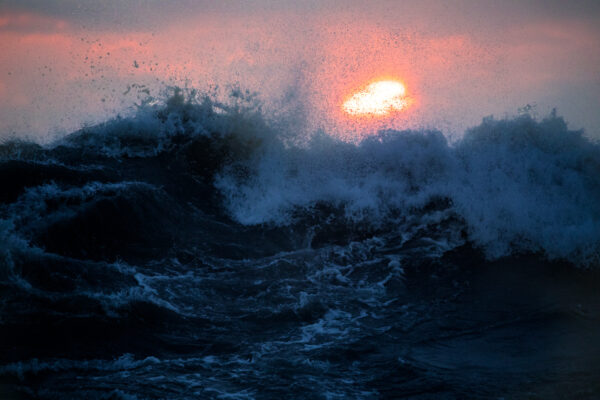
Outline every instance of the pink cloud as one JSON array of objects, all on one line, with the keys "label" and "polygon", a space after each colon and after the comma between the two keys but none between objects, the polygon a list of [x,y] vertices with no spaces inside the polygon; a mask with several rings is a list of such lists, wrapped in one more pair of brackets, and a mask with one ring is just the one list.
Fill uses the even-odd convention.
[{"label": "pink cloud", "polygon": [[36,31],[62,31],[68,28],[68,24],[66,20],[59,19],[27,12],[7,12],[0,14],[0,30],[3,31],[31,32]]}]

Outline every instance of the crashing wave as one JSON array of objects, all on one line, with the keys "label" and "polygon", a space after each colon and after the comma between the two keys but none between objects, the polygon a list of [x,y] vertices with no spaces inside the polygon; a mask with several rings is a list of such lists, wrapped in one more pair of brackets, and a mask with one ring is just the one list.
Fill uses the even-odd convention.
[{"label": "crashing wave", "polygon": [[[600,145],[584,136],[582,132],[569,130],[564,120],[554,114],[539,122],[527,115],[511,119],[484,119],[480,125],[470,129],[456,143],[449,143],[440,131],[382,131],[357,143],[348,143],[319,132],[302,140],[291,140],[295,126],[271,123],[250,94],[237,92],[232,103],[226,105],[196,94],[189,96],[178,90],[165,104],[143,104],[131,118],[117,118],[100,125],[84,128],[46,147],[26,142],[8,142],[0,145],[2,164],[0,173],[7,177],[5,203],[24,202],[34,193],[27,188],[38,186],[58,191],[88,190],[101,182],[104,188],[119,182],[145,182],[160,188],[170,184],[152,175],[165,167],[190,177],[184,185],[204,185],[201,190],[185,192],[211,200],[194,204],[198,209],[217,208],[241,225],[275,229],[326,230],[333,240],[351,231],[366,234],[399,234],[430,219],[427,230],[453,219],[452,235],[463,235],[491,259],[524,252],[541,253],[551,259],[564,259],[583,266],[599,265],[600,243]],[[174,204],[195,202],[173,189],[169,195]],[[117,163],[125,159],[138,159],[140,163],[120,171]],[[27,179],[19,179],[23,172],[30,172]]]}]

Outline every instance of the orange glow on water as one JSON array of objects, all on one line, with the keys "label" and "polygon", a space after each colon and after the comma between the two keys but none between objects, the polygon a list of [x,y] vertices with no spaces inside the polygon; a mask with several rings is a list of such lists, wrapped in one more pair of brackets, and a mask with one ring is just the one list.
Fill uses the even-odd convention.
[{"label": "orange glow on water", "polygon": [[375,117],[386,116],[391,113],[403,110],[408,106],[409,102],[406,96],[406,88],[401,82],[394,80],[380,80],[370,84],[363,89],[353,94],[344,101],[342,108],[346,113],[355,116],[371,116]]}]

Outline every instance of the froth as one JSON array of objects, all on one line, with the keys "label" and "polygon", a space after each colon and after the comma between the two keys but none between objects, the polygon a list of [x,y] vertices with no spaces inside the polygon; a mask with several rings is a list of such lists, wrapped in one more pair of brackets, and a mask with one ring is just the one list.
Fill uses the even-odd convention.
[{"label": "froth", "polygon": [[312,212],[316,205],[324,203],[340,209],[348,222],[359,222],[394,230],[399,216],[407,216],[425,207],[436,199],[447,199],[450,208],[463,219],[470,240],[485,251],[491,259],[519,252],[540,252],[551,258],[562,258],[585,265],[598,265],[600,244],[600,146],[584,137],[580,131],[570,131],[562,118],[552,115],[539,122],[528,116],[501,120],[485,119],[482,124],[467,131],[463,138],[450,145],[442,133],[435,131],[383,131],[355,145],[342,142],[325,135],[315,135],[306,146],[292,147],[272,142],[246,165],[253,173],[242,177],[227,168],[217,179],[216,185],[225,196],[228,209],[235,219],[244,224],[262,224],[289,225],[299,214]]}]

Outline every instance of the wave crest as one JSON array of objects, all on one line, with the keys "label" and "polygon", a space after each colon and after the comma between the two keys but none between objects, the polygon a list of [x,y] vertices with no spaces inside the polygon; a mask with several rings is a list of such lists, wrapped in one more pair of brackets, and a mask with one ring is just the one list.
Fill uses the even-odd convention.
[{"label": "wave crest", "polygon": [[[336,236],[349,240],[361,232],[358,236],[388,234],[399,235],[430,220],[445,225],[452,219],[451,236],[466,238],[492,259],[522,252],[542,253],[550,259],[564,259],[584,266],[598,266],[600,260],[600,145],[584,136],[582,132],[570,130],[564,120],[554,113],[539,122],[526,114],[512,119],[485,119],[451,144],[442,133],[434,130],[382,131],[357,143],[348,143],[321,132],[299,139],[294,136],[295,124],[271,120],[263,114],[260,104],[252,93],[234,90],[228,103],[219,102],[208,96],[176,89],[165,102],[147,101],[129,118],[117,118],[100,125],[84,128],[46,147],[16,141],[0,144],[0,156],[4,160],[0,172],[8,177],[8,191],[0,200],[9,203],[25,195],[29,187],[60,182],[64,190],[94,181],[109,182],[131,181],[148,182],[160,188],[167,187],[174,204],[191,202],[201,209],[218,209],[240,224],[257,228],[268,224],[270,230],[291,227],[309,236],[316,230],[326,233],[333,242],[339,242]],[[129,162],[126,172],[118,167],[124,159],[139,161]],[[38,172],[26,175],[36,178],[19,179],[23,171]],[[173,181],[192,186],[179,190]],[[207,199],[198,201],[189,199],[193,194]],[[443,213],[442,217],[430,218],[434,213]]]},{"label": "wave crest", "polygon": [[446,199],[449,206],[464,222],[470,240],[483,249],[488,257],[495,258],[521,252],[540,252],[552,259],[566,259],[584,265],[598,265],[600,244],[600,146],[584,137],[582,132],[569,130],[564,120],[554,114],[539,122],[528,116],[501,120],[487,118],[478,126],[471,129],[456,143],[450,145],[439,131],[384,131],[355,145],[341,142],[325,135],[316,135],[304,148],[273,144],[246,165],[252,172],[250,177],[240,177],[226,169],[217,179],[216,184],[226,198],[227,207],[236,220],[244,224],[270,223],[277,225],[291,225],[299,212],[314,212],[316,204],[325,203],[340,208],[347,221],[404,230],[402,220],[439,199]]}]

